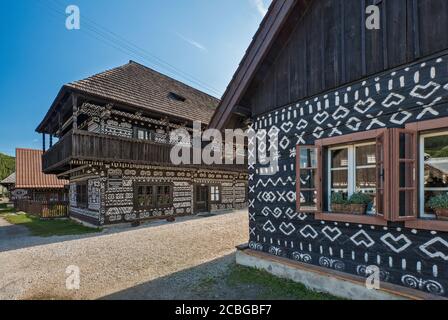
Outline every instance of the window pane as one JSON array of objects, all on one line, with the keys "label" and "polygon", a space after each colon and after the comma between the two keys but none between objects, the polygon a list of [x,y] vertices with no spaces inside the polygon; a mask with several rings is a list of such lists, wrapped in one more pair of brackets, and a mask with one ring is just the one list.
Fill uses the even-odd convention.
[{"label": "window pane", "polygon": [[376,163],[376,145],[368,145],[364,146],[356,147],[356,165],[358,166],[362,166],[375,165]]},{"label": "window pane", "polygon": [[[433,163],[430,164],[426,163],[425,164],[424,184],[425,188],[448,188],[448,172],[445,172],[445,169],[441,169],[442,165],[440,163],[436,165]],[[448,167],[448,163],[444,164],[443,165]]]},{"label": "window pane", "polygon": [[444,191],[431,191],[425,190],[424,195],[424,210],[425,214],[435,214],[434,210],[430,208],[428,204],[431,198],[435,197],[439,195],[448,194],[448,189]]},{"label": "window pane", "polygon": [[400,133],[399,138],[399,149],[400,159],[411,159],[415,158],[415,153],[413,149],[414,143],[413,138],[414,140],[414,135],[407,133]]},{"label": "window pane", "polygon": [[438,158],[448,158],[448,134],[446,135],[425,138],[425,160],[429,159]]},{"label": "window pane", "polygon": [[442,135],[444,136],[429,137],[424,139],[424,151],[425,169],[424,184],[425,188],[448,188],[448,135]]},{"label": "window pane", "polygon": [[400,191],[399,194],[399,213],[400,217],[412,216],[414,213],[414,192],[412,191]]},{"label": "window pane", "polygon": [[314,189],[315,187],[315,178],[316,170],[310,169],[308,170],[300,170],[300,188],[307,189]]},{"label": "window pane", "polygon": [[376,168],[374,167],[375,168],[357,169],[356,172],[356,189],[365,189],[365,188],[369,189],[376,188]]},{"label": "window pane", "polygon": [[300,168],[316,168],[317,166],[317,160],[316,149],[314,148],[300,148]]},{"label": "window pane", "polygon": [[334,189],[347,189],[348,185],[348,171],[346,170],[335,170],[331,172],[331,188]]},{"label": "window pane", "polygon": [[331,151],[331,166],[333,169],[336,168],[344,168],[348,167],[348,149],[338,149],[340,150],[335,150]]},{"label": "window pane", "polygon": [[316,191],[304,191],[300,193],[300,208],[303,210],[316,210],[317,208],[316,202],[317,204],[316,197]]},{"label": "window pane", "polygon": [[156,196],[157,200],[157,205],[160,206],[165,206],[170,204],[171,203],[170,199],[171,200],[170,186],[157,186],[157,192]]},{"label": "window pane", "polygon": [[414,163],[412,162],[401,162],[399,166],[400,187],[401,188],[410,188],[414,187],[414,173],[415,175],[414,167]]}]

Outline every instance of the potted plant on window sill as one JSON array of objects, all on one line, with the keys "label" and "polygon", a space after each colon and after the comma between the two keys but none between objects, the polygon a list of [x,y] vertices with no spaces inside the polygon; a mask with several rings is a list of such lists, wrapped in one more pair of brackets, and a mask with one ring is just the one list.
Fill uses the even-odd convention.
[{"label": "potted plant on window sill", "polygon": [[355,193],[351,196],[349,200],[350,206],[350,212],[351,214],[360,215],[365,215],[367,212],[367,208],[370,202],[372,201],[370,196],[367,195],[359,192],[360,193]]},{"label": "potted plant on window sill", "polygon": [[444,220],[448,220],[448,194],[443,194],[431,198],[428,204],[431,209],[433,209],[436,214],[437,218],[437,219]]},{"label": "potted plant on window sill", "polygon": [[345,213],[351,210],[350,209],[349,201],[344,197],[343,193],[337,192],[339,193],[333,193],[331,197],[331,207],[333,212],[340,213]]}]

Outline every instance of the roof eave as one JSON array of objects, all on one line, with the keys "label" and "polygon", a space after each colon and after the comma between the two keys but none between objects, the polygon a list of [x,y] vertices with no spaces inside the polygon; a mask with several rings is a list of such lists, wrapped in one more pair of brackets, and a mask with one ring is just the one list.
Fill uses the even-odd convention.
[{"label": "roof eave", "polygon": [[233,109],[238,103],[246,90],[256,71],[262,62],[264,57],[268,53],[277,34],[279,33],[287,18],[299,0],[275,0],[270,7],[241,62],[226,90],[217,109],[216,110],[209,124],[209,127],[222,130],[225,123],[231,114]]},{"label": "roof eave", "polygon": [[35,130],[38,133],[45,133],[45,127],[51,116],[56,109],[59,104],[66,93],[68,88],[66,85],[63,85],[59,91],[58,94],[52,104],[50,108],[46,114],[44,118]]}]

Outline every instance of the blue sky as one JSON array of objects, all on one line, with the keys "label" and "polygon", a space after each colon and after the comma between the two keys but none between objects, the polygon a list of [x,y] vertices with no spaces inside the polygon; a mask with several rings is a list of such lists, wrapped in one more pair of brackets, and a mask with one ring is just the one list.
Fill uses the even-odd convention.
[{"label": "blue sky", "polygon": [[[62,85],[126,63],[130,60],[134,60],[216,96],[220,97],[229,82],[260,23],[271,0],[79,0],[0,0],[0,43],[0,152],[13,155],[16,147],[42,148],[41,136],[33,132],[47,111]],[[72,4],[77,5],[81,12],[81,29],[68,31],[65,27],[65,8]]]}]

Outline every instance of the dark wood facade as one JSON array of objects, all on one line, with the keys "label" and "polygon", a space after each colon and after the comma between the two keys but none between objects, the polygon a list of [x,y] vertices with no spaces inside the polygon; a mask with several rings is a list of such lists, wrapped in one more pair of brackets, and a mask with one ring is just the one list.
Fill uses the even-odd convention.
[{"label": "dark wood facade", "polygon": [[[319,0],[310,2],[309,6],[299,5],[301,9],[296,9],[286,23],[292,30],[285,34],[281,33],[272,47],[280,51],[271,57],[271,52],[255,75],[250,87],[240,103],[252,110],[253,115],[259,115],[277,108],[366,77],[383,71],[392,69],[448,48],[448,18],[447,20],[448,4],[445,0],[386,0],[379,3],[381,14],[381,30],[368,30],[365,26],[365,7],[377,1],[353,0]],[[295,23],[298,15],[303,15],[302,19]]]},{"label": "dark wood facade", "polygon": [[[273,3],[211,122],[211,126],[219,128],[242,121],[242,115],[234,111],[241,108],[250,109],[252,129],[278,132],[278,148],[272,147],[279,163],[269,167],[258,163],[249,166],[250,248],[293,260],[367,277],[367,267],[374,265],[381,269],[381,280],[440,296],[448,296],[447,252],[448,248],[448,223],[426,213],[425,187],[437,176],[437,192],[442,192],[447,174],[430,160],[432,151],[424,148],[424,139],[429,135],[448,135],[448,33],[448,2],[436,0],[394,1],[325,0],[317,1],[278,1]],[[371,212],[358,215],[332,210],[332,196],[338,188],[350,193],[363,189],[374,180],[375,209]],[[381,8],[381,30],[365,29],[365,7],[374,2]],[[365,158],[357,157],[357,148],[371,147]],[[355,180],[358,170],[365,170],[364,179]],[[256,150],[259,140],[248,144],[250,150]],[[345,156],[333,156],[333,150],[345,152]]]}]

